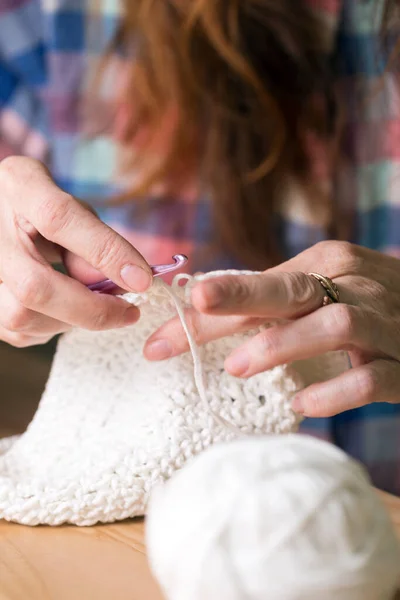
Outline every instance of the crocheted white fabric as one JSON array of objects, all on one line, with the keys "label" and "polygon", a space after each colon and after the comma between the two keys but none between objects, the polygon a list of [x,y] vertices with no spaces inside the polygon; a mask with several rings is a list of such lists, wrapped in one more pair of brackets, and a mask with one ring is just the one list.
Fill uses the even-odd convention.
[{"label": "crocheted white fabric", "polygon": [[[144,514],[150,493],[155,484],[168,478],[187,461],[213,443],[230,440],[241,434],[291,433],[297,429],[300,420],[291,409],[291,397],[304,383],[293,367],[280,367],[245,380],[237,379],[224,372],[223,363],[228,353],[244,341],[251,333],[238,335],[210,343],[199,350],[203,372],[194,374],[192,355],[188,354],[160,363],[149,363],[142,355],[143,343],[156,328],[177,312],[173,295],[184,301],[195,278],[191,278],[185,289],[179,285],[180,275],[171,288],[158,279],[147,294],[124,296],[141,307],[141,319],[137,324],[124,329],[102,332],[75,330],[61,337],[47,386],[34,419],[23,436],[0,441],[0,518],[30,525],[71,523],[81,525],[108,522]],[[307,362],[303,375],[314,380],[328,377],[346,368],[341,355],[339,361],[325,360]]]}]

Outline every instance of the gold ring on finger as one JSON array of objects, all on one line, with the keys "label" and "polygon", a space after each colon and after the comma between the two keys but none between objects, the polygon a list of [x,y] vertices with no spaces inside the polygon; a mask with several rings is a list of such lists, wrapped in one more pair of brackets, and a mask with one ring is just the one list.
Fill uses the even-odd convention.
[{"label": "gold ring on finger", "polygon": [[337,286],[329,277],[316,273],[309,273],[309,275],[319,282],[324,290],[325,294],[322,305],[325,306],[336,303],[340,303],[340,295],[339,290]]}]

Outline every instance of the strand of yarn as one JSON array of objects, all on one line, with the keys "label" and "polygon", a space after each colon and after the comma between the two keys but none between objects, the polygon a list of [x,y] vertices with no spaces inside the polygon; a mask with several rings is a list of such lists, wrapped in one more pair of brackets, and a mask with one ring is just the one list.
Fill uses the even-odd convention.
[{"label": "strand of yarn", "polygon": [[[203,368],[198,346],[189,328],[185,313],[184,307],[176,291],[165,283],[161,282],[163,288],[167,293],[173,302],[178,316],[186,336],[193,361],[194,373],[194,380],[199,396],[209,413],[218,425],[229,430],[237,436],[244,436],[243,432],[238,428],[223,417],[217,414],[212,410],[208,399],[205,385]],[[178,278],[173,283],[182,281],[183,277]],[[185,275],[184,278],[190,282],[189,276]]]}]

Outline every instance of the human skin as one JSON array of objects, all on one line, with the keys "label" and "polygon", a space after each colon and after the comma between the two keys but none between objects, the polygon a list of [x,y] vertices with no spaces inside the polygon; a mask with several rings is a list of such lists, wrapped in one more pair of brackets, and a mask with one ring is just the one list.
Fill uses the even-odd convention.
[{"label": "human skin", "polygon": [[125,290],[141,292],[146,290],[152,279],[150,268],[144,259],[132,245],[103,223],[85,206],[56,186],[44,165],[33,159],[22,157],[9,157],[0,162],[0,340],[21,347],[44,343],[56,334],[67,330],[73,326],[94,330],[122,327],[135,322],[139,316],[139,311],[120,298],[93,293],[77,280],[55,270],[50,263],[73,256],[87,264],[87,278],[109,277]]},{"label": "human skin", "polygon": [[[288,321],[264,330],[227,357],[225,367],[232,375],[245,378],[281,364],[317,356],[329,351],[348,350],[353,368],[329,381],[313,385],[300,392],[293,401],[293,407],[297,412],[310,417],[327,417],[374,402],[400,402],[400,260],[377,252],[342,242],[323,242],[312,247],[291,260],[261,274],[249,276],[226,276],[198,283],[192,291],[193,308],[188,316],[192,330],[199,344],[274,320]],[[187,341],[179,321],[174,318],[152,335],[143,349],[148,360],[162,360],[187,351]],[[318,272],[333,279],[339,288],[341,303],[322,306],[325,292],[321,284],[307,273]]]},{"label": "human skin", "polygon": [[[308,358],[335,350],[348,350],[353,368],[332,380],[310,386],[298,394],[293,402],[294,409],[306,416],[329,416],[376,401],[395,403],[400,400],[400,261],[387,255],[342,242],[323,242],[312,247],[293,259],[263,273],[249,276],[226,276],[199,283],[192,292],[193,309],[187,315],[198,344],[275,320],[289,321],[264,330],[226,359],[226,370],[237,377],[247,377],[280,364]],[[91,329],[104,329],[127,326],[139,318],[138,310],[117,297],[91,293],[81,282],[88,283],[107,277],[126,290],[143,291],[151,284],[151,271],[144,259],[129,243],[101,222],[89,209],[56,187],[45,167],[35,160],[14,156],[0,163],[0,339],[16,346],[26,346],[45,342],[56,334],[75,326]],[[162,360],[187,351],[187,341],[179,321],[175,319],[162,326],[148,341],[143,352],[149,360]],[[325,290],[307,273],[316,271],[332,278],[339,287],[341,303],[322,307]],[[54,271],[50,263],[60,258],[62,254],[72,277]]]}]

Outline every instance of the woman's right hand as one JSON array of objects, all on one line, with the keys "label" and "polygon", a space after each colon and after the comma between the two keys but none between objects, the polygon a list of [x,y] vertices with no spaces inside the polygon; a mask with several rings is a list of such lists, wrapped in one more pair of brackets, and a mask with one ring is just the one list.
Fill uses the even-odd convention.
[{"label": "woman's right hand", "polygon": [[55,271],[50,262],[60,262],[61,253],[65,250],[76,256],[127,291],[144,291],[151,285],[152,277],[149,265],[132,245],[103,223],[87,208],[56,186],[46,168],[38,161],[22,157],[8,157],[0,163],[0,340],[19,347],[45,343],[55,335],[75,326],[92,330],[98,330],[122,327],[135,322],[139,315],[138,310],[120,298],[93,293],[77,280]]}]

